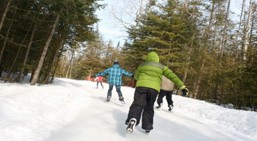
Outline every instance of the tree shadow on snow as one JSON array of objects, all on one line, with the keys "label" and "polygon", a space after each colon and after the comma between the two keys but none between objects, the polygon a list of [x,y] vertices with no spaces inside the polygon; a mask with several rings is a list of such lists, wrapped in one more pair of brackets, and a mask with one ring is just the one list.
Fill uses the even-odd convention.
[{"label": "tree shadow on snow", "polygon": [[[233,138],[211,129],[207,126],[197,122],[191,121],[190,120],[183,117],[179,117],[173,113],[164,118],[158,115],[161,114],[165,114],[163,113],[155,112],[154,123],[154,128],[150,133],[149,135],[144,133],[146,132],[141,128],[141,121],[139,125],[135,127],[135,131],[133,132],[133,136],[130,134],[126,132],[126,128],[125,121],[127,117],[127,112],[129,111],[122,111],[118,109],[113,109],[112,112],[114,118],[116,122],[116,132],[122,137],[127,138],[127,137],[131,139],[137,138],[138,140],[142,139],[146,139],[149,141],[164,140],[168,139],[170,140],[183,141],[187,140],[198,141],[221,141],[219,140],[227,141],[231,141],[234,139]],[[178,118],[183,118],[179,121]]]},{"label": "tree shadow on snow", "polygon": [[123,137],[125,137],[127,133],[126,130],[126,128],[125,121],[127,117],[127,113],[119,110],[117,109],[113,109],[112,112],[113,116],[116,121],[116,130],[119,135]]}]

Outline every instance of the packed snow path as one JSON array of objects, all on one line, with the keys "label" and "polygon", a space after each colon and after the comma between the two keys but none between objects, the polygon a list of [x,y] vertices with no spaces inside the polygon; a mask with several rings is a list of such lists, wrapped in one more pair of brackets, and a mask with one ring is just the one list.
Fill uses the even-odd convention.
[{"label": "packed snow path", "polygon": [[209,103],[179,96],[173,96],[174,106],[173,112],[168,111],[165,99],[162,109],[155,111],[154,128],[148,135],[141,128],[141,123],[137,126],[132,134],[126,132],[125,120],[133,99],[134,88],[122,87],[122,91],[127,104],[123,105],[119,102],[117,94],[114,87],[111,102],[105,102],[108,84],[104,84],[105,89],[96,89],[96,82],[80,81],[65,79],[56,79],[54,84],[37,86],[31,86],[28,84],[16,84],[0,83],[0,141],[88,141],[92,140],[97,141],[104,141],[108,140],[117,141],[156,141],[163,140],[186,141],[256,141],[256,128],[257,114],[254,112],[250,112],[223,108]]},{"label": "packed snow path", "polygon": [[105,89],[96,89],[94,82],[91,86],[89,85],[82,88],[86,92],[91,92],[89,96],[91,100],[90,104],[71,122],[59,130],[54,132],[48,140],[51,141],[70,141],[74,140],[79,141],[91,140],[102,141],[106,140],[119,141],[135,141],[139,140],[156,141],[161,140],[190,141],[234,141],[238,139],[226,134],[219,132],[219,129],[213,129],[205,125],[200,123],[196,120],[188,118],[174,112],[168,112],[166,105],[160,110],[155,110],[154,130],[151,131],[150,134],[146,134],[144,130],[141,127],[141,123],[137,126],[132,134],[127,133],[125,129],[126,129],[125,121],[130,105],[132,101],[134,90],[133,88],[127,88],[123,92],[126,102],[125,106],[119,102],[117,94],[114,87],[112,98],[110,102],[105,102],[108,85],[105,85]]}]

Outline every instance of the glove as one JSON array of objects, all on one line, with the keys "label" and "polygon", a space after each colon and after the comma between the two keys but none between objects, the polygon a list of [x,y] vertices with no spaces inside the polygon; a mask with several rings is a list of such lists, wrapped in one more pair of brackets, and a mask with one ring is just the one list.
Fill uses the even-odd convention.
[{"label": "glove", "polygon": [[186,87],[181,90],[182,92],[182,96],[188,96],[189,93],[187,88]]}]

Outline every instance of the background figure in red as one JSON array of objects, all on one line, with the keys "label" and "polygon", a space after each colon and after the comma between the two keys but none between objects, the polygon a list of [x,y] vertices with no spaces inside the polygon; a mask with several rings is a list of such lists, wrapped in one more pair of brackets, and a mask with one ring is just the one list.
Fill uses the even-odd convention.
[{"label": "background figure in red", "polygon": [[102,83],[103,81],[103,77],[101,76],[97,76],[95,79],[96,82],[97,80],[97,89],[99,84],[99,82],[104,90],[104,87]]}]

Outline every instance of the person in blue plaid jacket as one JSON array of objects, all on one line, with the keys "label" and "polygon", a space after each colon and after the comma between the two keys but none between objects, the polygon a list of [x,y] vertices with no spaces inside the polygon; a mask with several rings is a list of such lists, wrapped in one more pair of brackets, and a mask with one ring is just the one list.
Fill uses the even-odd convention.
[{"label": "person in blue plaid jacket", "polygon": [[109,87],[107,95],[107,100],[106,100],[107,102],[110,101],[112,94],[112,90],[114,85],[116,88],[116,90],[118,94],[119,98],[120,101],[124,102],[124,98],[121,91],[122,77],[123,74],[130,77],[133,77],[133,73],[131,73],[121,68],[117,59],[116,61],[115,59],[114,64],[112,67],[108,68],[102,72],[99,73],[95,76],[104,76],[108,74],[108,79]]}]

